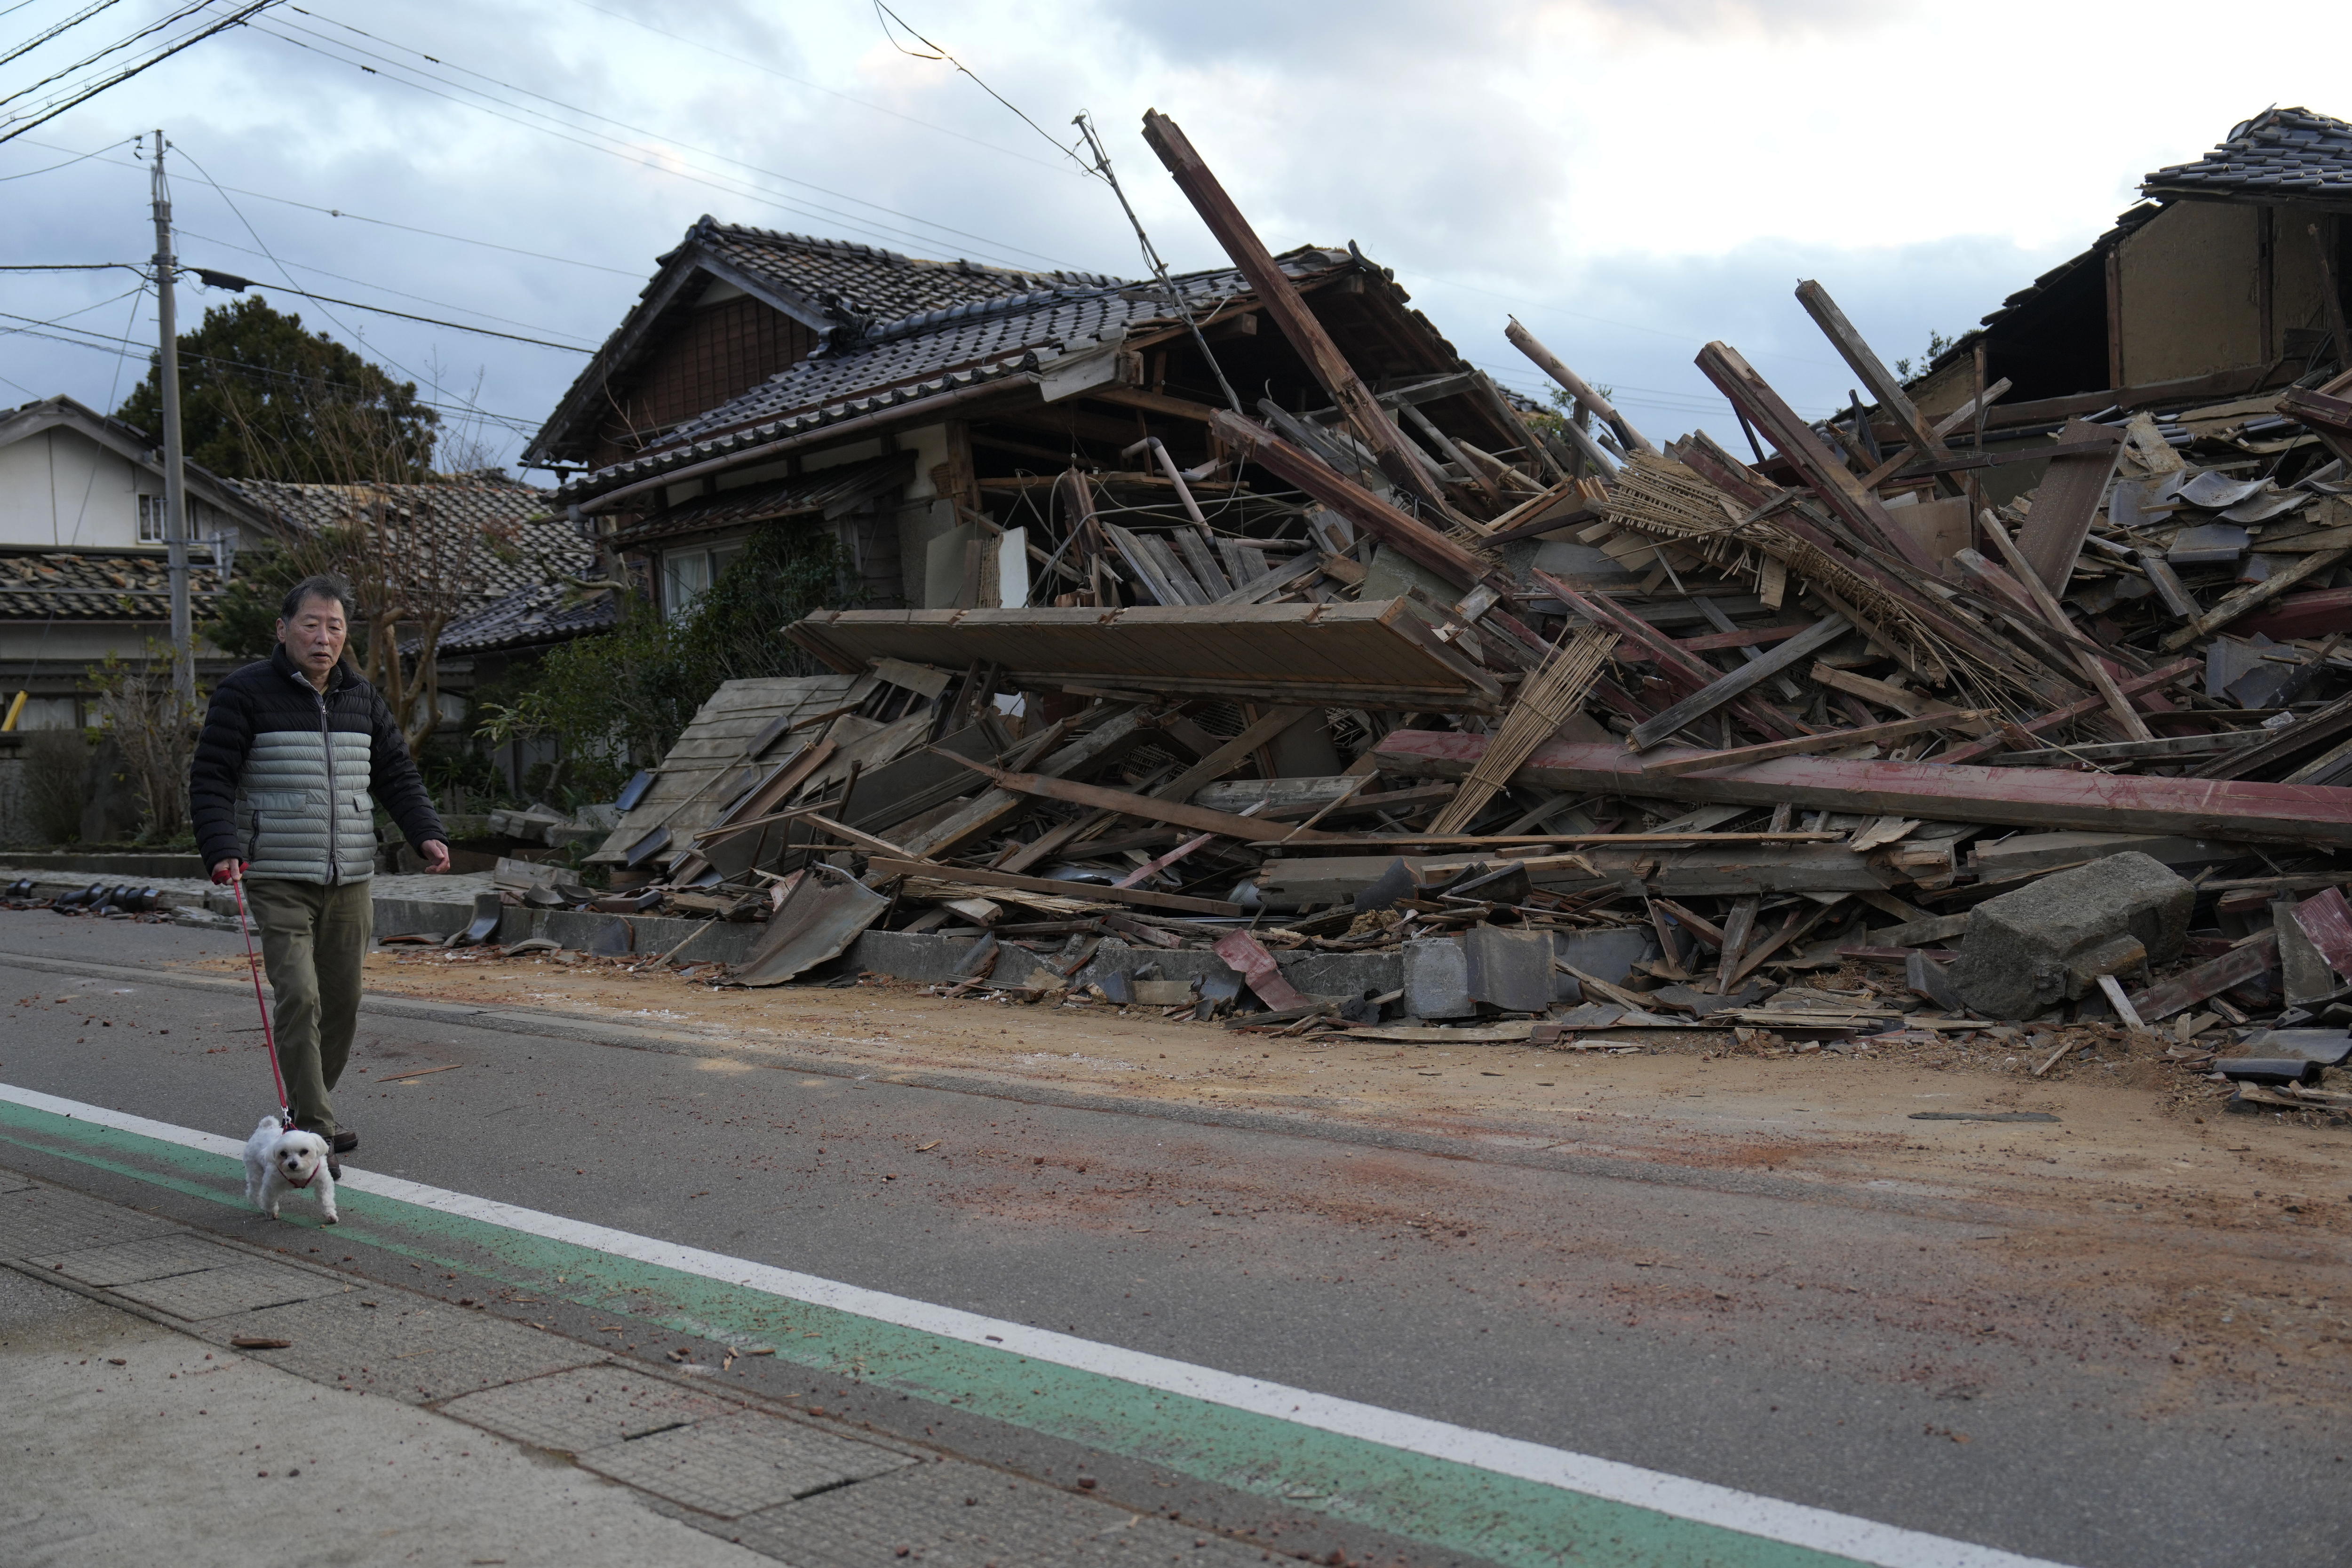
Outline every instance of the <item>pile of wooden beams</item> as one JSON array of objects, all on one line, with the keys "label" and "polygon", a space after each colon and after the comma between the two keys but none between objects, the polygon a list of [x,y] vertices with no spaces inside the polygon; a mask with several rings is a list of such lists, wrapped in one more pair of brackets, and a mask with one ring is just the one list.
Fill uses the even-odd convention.
[{"label": "pile of wooden beams", "polygon": [[[850,698],[782,745],[746,714],[699,731],[698,785],[666,784],[667,823],[632,820],[607,850],[659,889],[726,889],[787,907],[820,859],[882,895],[866,917],[887,929],[965,935],[1053,991],[1108,942],[1217,952],[1238,976],[1232,1005],[1289,1009],[1272,954],[1381,952],[1475,933],[1634,933],[1641,954],[1583,989],[1696,1019],[1810,969],[1893,959],[1958,940],[1971,907],[2048,873],[2134,848],[2198,875],[2197,941],[2231,955],[2172,984],[2235,1019],[2335,1002],[2335,959],[2286,983],[2268,900],[2352,879],[2352,480],[2344,464],[2352,376],[2326,371],[2279,397],[2187,408],[2125,406],[1987,434],[2006,384],[1979,385],[1958,408],[1922,408],[1817,282],[1797,297],[1876,403],[1811,423],[1729,344],[1706,343],[1696,358],[1753,445],[1747,459],[1702,432],[1658,445],[1516,321],[1509,339],[1563,389],[1565,415],[1504,406],[1519,444],[1491,453],[1447,434],[1343,354],[1179,129],[1153,113],[1145,134],[1329,399],[1324,409],[1210,407],[1159,396],[1155,416],[1192,420],[1213,442],[1223,503],[1211,512],[1149,431],[1135,451],[1172,480],[1183,521],[1119,523],[1095,506],[1097,476],[1075,466],[1054,481],[1055,519],[1005,549],[1003,608],[815,614],[788,634],[834,671],[790,710]],[[1376,1022],[1397,997],[1354,1000]]]}]

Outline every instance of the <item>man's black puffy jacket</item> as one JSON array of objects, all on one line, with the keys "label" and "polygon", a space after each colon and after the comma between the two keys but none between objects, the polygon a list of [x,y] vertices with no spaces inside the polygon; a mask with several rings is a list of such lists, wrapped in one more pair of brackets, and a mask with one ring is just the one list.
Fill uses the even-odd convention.
[{"label": "man's black puffy jacket", "polygon": [[412,847],[446,837],[396,721],[372,684],[339,662],[322,695],[279,647],[268,658],[230,674],[213,694],[191,769],[191,804],[199,852],[208,868],[232,858],[247,862],[250,876],[334,885],[372,877],[375,853],[373,806],[380,800]]}]

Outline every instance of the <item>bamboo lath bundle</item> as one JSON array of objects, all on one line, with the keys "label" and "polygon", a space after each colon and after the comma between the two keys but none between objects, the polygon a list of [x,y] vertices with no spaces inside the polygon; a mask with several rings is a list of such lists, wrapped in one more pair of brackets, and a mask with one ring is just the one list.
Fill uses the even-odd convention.
[{"label": "bamboo lath bundle", "polygon": [[1434,834],[1461,832],[1507,783],[1512,773],[1580,708],[1619,639],[1615,631],[1589,625],[1554,650],[1538,668],[1528,676],[1485,754],[1430,828]]},{"label": "bamboo lath bundle", "polygon": [[1835,608],[1849,615],[1885,646],[1898,649],[1923,679],[1938,685],[1948,678],[1948,653],[1910,608],[1846,564],[1769,518],[1745,518],[1720,491],[1687,466],[1664,458],[1635,454],[1620,471],[1608,512],[1609,521],[1654,538],[1672,540],[1724,572],[1757,582],[1770,560],[1820,591]]}]

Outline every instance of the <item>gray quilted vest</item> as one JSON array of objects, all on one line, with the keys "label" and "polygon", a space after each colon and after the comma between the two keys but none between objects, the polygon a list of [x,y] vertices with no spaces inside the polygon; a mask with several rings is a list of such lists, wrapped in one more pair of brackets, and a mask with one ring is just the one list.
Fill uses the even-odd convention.
[{"label": "gray quilted vest", "polygon": [[265,731],[256,734],[241,776],[235,804],[236,829],[250,877],[334,885],[372,878],[377,847],[369,784],[372,774],[372,741],[368,732],[330,730],[324,699],[314,692],[320,723],[316,729]]}]

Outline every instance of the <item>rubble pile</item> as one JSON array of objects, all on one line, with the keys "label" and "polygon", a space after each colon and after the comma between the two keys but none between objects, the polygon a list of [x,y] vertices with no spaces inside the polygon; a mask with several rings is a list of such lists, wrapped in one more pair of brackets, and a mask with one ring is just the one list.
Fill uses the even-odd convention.
[{"label": "rubble pile", "polygon": [[[834,674],[722,688],[657,772],[642,777],[597,855],[621,889],[593,906],[765,922],[734,982],[762,986],[824,973],[845,954],[951,989],[1181,1013],[1256,1030],[1596,1045],[1698,1026],[1774,1046],[2079,1025],[2159,1035],[2172,1059],[2231,1076],[2249,1108],[2352,1110],[2317,1075],[2352,1052],[2352,372],[2320,362],[2286,389],[2218,402],[2142,400],[1988,430],[2003,382],[1931,418],[1816,283],[1798,297],[1877,403],[1808,423],[1727,344],[1696,355],[1749,436],[1745,458],[1704,433],[1657,445],[1515,321],[1509,336],[1573,401],[1573,417],[1541,416],[1470,370],[1419,381],[1360,378],[1173,126],[1155,116],[1146,133],[1329,398],[1323,406],[1193,406],[1207,460],[1187,464],[1146,436],[1118,470],[1076,465],[1021,484],[1021,526],[973,513],[969,609],[822,611],[786,632]],[[1519,438],[1495,451],[1444,433],[1423,405],[1475,395]],[[545,883],[519,897],[583,902]]]}]

